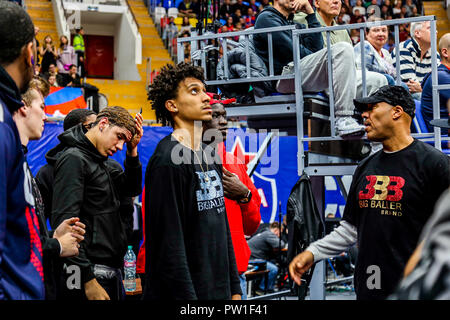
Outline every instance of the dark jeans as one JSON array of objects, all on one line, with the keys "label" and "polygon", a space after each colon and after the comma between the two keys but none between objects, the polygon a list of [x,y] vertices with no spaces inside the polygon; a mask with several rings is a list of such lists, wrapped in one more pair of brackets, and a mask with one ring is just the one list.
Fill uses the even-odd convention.
[{"label": "dark jeans", "polygon": [[[77,56],[77,64],[78,68],[77,69],[77,73],[79,74],[80,78],[84,78],[86,76],[85,69],[85,64],[84,53],[80,51],[78,51],[76,52]],[[83,56],[83,61],[80,61],[80,57],[81,59]]]},{"label": "dark jeans", "polygon": [[[109,296],[111,301],[117,301],[124,300],[126,295],[123,284],[123,278],[121,273],[119,269],[110,268],[106,266],[99,265],[95,265],[94,272],[97,282],[102,286]],[[62,284],[61,295],[56,299],[69,300],[87,300],[83,284],[80,289],[68,289],[66,285],[64,280]]]}]

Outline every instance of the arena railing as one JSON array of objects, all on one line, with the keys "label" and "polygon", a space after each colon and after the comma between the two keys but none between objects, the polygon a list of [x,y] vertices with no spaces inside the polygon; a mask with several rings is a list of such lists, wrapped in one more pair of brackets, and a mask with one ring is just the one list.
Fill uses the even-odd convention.
[{"label": "arena railing", "polygon": [[[182,62],[184,58],[183,43],[191,42],[191,56],[200,56],[198,61],[205,71],[206,85],[217,86],[242,83],[251,84],[257,82],[290,79],[295,80],[295,107],[282,102],[278,104],[260,104],[241,106],[235,106],[227,108],[228,117],[249,116],[285,115],[289,114],[296,116],[298,143],[298,172],[299,176],[304,172],[313,175],[335,175],[335,169],[324,166],[316,167],[306,167],[303,142],[342,140],[332,129],[330,136],[318,137],[305,137],[303,124],[304,114],[304,96],[301,84],[300,59],[300,52],[299,47],[301,35],[320,32],[326,32],[328,68],[329,79],[328,86],[330,113],[329,119],[331,128],[335,127],[333,86],[332,67],[332,49],[330,37],[332,31],[343,30],[360,29],[360,43],[365,41],[365,29],[376,26],[394,26],[395,48],[397,53],[399,46],[399,25],[408,23],[430,21],[431,32],[432,77],[433,99],[433,114],[435,119],[440,118],[438,90],[449,89],[450,85],[438,85],[437,77],[436,20],[435,16],[423,16],[410,18],[368,22],[364,23],[305,29],[301,29],[295,25],[215,34],[209,33],[197,36],[186,37],[177,39],[177,49],[178,62]],[[294,74],[282,75],[275,75],[274,70],[272,40],[273,33],[287,30],[292,32],[293,50]],[[269,64],[268,77],[251,77],[249,37],[262,33],[267,34]],[[229,64],[227,55],[229,38],[238,37],[244,37],[244,43],[246,55],[246,78],[229,78]],[[221,42],[223,52],[224,80],[208,79],[206,69],[207,52],[211,41]],[[414,137],[433,142],[435,147],[441,151],[441,141],[448,141],[449,137],[441,137],[441,131],[440,127],[434,127],[434,133],[413,133]],[[356,165],[342,166],[338,173],[342,175],[353,174]],[[396,54],[396,84],[401,83],[399,54]],[[366,77],[366,69],[362,68],[363,95],[367,96]],[[364,46],[361,46],[361,66],[365,66]]]}]

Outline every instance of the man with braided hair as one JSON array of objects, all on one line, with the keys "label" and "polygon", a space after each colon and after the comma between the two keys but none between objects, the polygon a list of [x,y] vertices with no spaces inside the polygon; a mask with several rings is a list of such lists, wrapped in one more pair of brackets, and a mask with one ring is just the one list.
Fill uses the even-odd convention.
[{"label": "man with braided hair", "polygon": [[164,67],[149,88],[148,95],[158,120],[164,124],[170,123],[175,131],[161,140],[148,164],[145,177],[145,199],[146,283],[144,290],[144,299],[210,300],[241,299],[241,289],[224,201],[224,193],[220,160],[211,148],[202,143],[202,121],[212,120],[212,110],[210,104],[210,97],[206,94],[203,73],[203,69],[189,64],[182,63],[175,66],[168,65]]},{"label": "man with braided hair", "polygon": [[[134,120],[125,108],[115,106],[103,109],[98,115],[91,128],[85,134],[81,124],[63,132],[58,138],[65,149],[57,155],[54,171],[52,210],[50,220],[53,228],[66,219],[77,215],[86,226],[85,241],[80,244],[79,257],[67,258],[65,262],[69,266],[76,266],[80,271],[80,285],[67,286],[63,292],[63,298],[98,300],[123,300],[125,296],[120,270],[127,247],[126,232],[120,210],[120,196],[134,197],[141,193],[142,168],[137,151],[137,146],[142,136],[142,117],[139,113]],[[127,144],[126,158],[124,162],[125,171],[112,165],[107,159],[117,151],[122,149],[125,143]]]}]

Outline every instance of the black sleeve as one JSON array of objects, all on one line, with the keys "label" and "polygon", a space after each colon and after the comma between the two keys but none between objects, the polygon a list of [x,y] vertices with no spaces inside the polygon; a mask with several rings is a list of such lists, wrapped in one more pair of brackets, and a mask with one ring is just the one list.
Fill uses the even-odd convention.
[{"label": "black sleeve", "polygon": [[[323,48],[323,39],[321,31],[316,33],[314,33],[306,34],[301,36],[301,43],[303,43],[303,45],[305,50],[308,54],[317,52]],[[308,29],[321,27],[321,25],[319,21],[318,21],[315,13],[306,16],[306,19],[308,23]],[[302,46],[301,44],[299,45]]]},{"label": "black sleeve", "polygon": [[41,235],[40,237],[42,245],[42,249],[44,258],[55,258],[60,256],[61,248],[59,241],[55,238],[51,238]]},{"label": "black sleeve", "polygon": [[[66,219],[74,217],[79,217],[84,195],[85,176],[90,173],[86,173],[86,165],[80,157],[70,152],[65,152],[55,164],[54,173],[53,204],[50,222],[53,230]],[[80,242],[79,254],[77,257],[67,258],[68,262],[79,266],[81,271],[82,283],[89,281],[95,277],[91,268],[91,263],[86,255],[85,241]]]},{"label": "black sleeve", "polygon": [[44,205],[44,214],[46,219],[50,219],[52,203],[52,192],[53,180],[51,179],[53,176],[53,168],[47,164],[42,167],[38,172],[35,179],[37,185],[41,194]]},{"label": "black sleeve", "polygon": [[[145,218],[147,251],[146,261],[150,261],[150,278],[153,271],[159,277],[159,281],[169,290],[175,299],[186,300],[196,300],[197,296],[193,284],[187,259],[185,243],[186,225],[188,221],[186,214],[185,203],[183,195],[192,188],[188,183],[181,169],[170,166],[161,166],[147,172],[145,184]],[[151,251],[155,252],[150,256]]]},{"label": "black sleeve", "polygon": [[133,229],[133,218],[134,208],[133,199],[130,197],[121,197],[120,200],[120,210],[119,208],[122,223],[123,223],[128,242],[129,243],[132,235]]},{"label": "black sleeve", "polygon": [[123,171],[121,167],[119,168],[115,168],[110,172],[114,182],[121,197],[134,197],[140,195],[142,192],[142,166],[139,159],[139,156],[133,157],[127,155],[124,164],[125,171]]}]

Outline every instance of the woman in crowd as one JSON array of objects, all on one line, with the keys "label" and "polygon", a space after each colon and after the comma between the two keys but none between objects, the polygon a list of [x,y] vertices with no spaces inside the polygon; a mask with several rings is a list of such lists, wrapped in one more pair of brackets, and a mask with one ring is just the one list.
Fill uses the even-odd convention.
[{"label": "woman in crowd", "polygon": [[41,73],[43,74],[47,72],[51,63],[56,65],[56,62],[57,52],[54,45],[53,46],[53,41],[50,35],[48,35],[44,38],[44,41],[43,45],[39,48],[40,54],[42,58],[41,67]]},{"label": "woman in crowd", "polygon": [[57,53],[57,62],[58,72],[68,74],[69,72],[69,68],[72,64],[77,65],[77,56],[75,52],[73,47],[70,45],[67,37],[63,35],[63,36],[60,37],[60,46]]},{"label": "woman in crowd", "polygon": [[[389,35],[387,26],[376,26],[368,29],[366,33],[366,40],[364,42],[364,54],[366,70],[381,73],[386,77],[389,85],[396,85],[395,81],[396,71],[393,65],[390,54],[384,47],[388,40]],[[355,60],[357,69],[361,69],[361,43],[359,43],[354,47],[355,55]]]},{"label": "woman in crowd", "polygon": [[181,34],[182,33],[185,31],[191,32],[189,31],[191,31],[191,27],[189,19],[186,15],[184,18],[183,16],[182,22],[179,33]]}]

